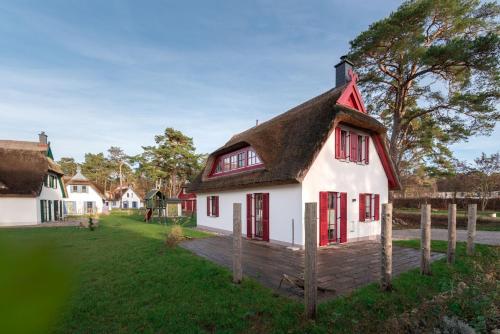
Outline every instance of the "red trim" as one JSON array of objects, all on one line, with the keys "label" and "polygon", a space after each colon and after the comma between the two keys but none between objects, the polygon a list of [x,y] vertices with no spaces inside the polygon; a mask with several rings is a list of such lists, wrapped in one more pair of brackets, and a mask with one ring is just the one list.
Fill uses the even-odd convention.
[{"label": "red trim", "polygon": [[390,163],[390,158],[383,145],[380,135],[374,135],[372,138],[376,149],[387,177],[388,181],[389,189],[391,190],[395,190],[399,189],[399,187],[395,173]]},{"label": "red trim", "polygon": [[365,209],[366,209],[365,205],[366,201],[365,197],[366,195],[362,193],[360,193],[359,196],[359,220],[360,222],[364,222],[366,218],[365,217]]},{"label": "red trim", "polygon": [[345,193],[340,193],[340,243],[344,243],[347,242],[347,193],[343,192]]},{"label": "red trim", "polygon": [[319,204],[320,210],[319,214],[320,222],[320,246],[323,246],[328,245],[329,240],[328,239],[328,192],[320,192],[319,197]]},{"label": "red trim", "polygon": [[[209,177],[215,177],[229,175],[239,173],[244,171],[251,170],[263,167],[264,163],[262,161],[260,157],[256,152],[251,146],[247,146],[243,148],[232,152],[230,152],[225,154],[217,157],[214,160]],[[227,171],[216,172],[217,165],[226,158],[236,155],[236,156],[240,153],[246,153],[245,163],[244,161],[245,166]],[[260,163],[252,165],[248,165],[248,151],[253,151],[256,155],[260,161]]]},{"label": "red trim", "polygon": [[366,109],[363,102],[361,94],[356,84],[357,80],[357,76],[354,72],[350,72],[351,80],[346,87],[337,101],[337,104],[365,113],[367,113]]},{"label": "red trim", "polygon": [[379,194],[375,194],[374,197],[374,220],[378,221],[380,218],[379,209],[380,211],[380,196]]},{"label": "red trim", "polygon": [[214,196],[213,199],[215,202],[215,217],[219,217],[219,198],[218,196]]},{"label": "red trim", "polygon": [[269,193],[264,193],[262,194],[263,204],[263,239],[264,241],[268,241],[270,240],[269,219]]},{"label": "red trim", "polygon": [[340,127],[336,127],[335,132],[335,158],[338,159],[341,157],[341,146],[340,148],[341,140],[341,129]]},{"label": "red trim", "polygon": [[357,148],[358,134],[352,131],[351,130],[349,135],[350,139],[350,161],[355,162],[357,161]]},{"label": "red trim", "polygon": [[210,196],[207,196],[207,216],[210,216],[210,211],[211,213],[210,206]]},{"label": "red trim", "polygon": [[247,238],[250,239],[252,238],[252,194],[247,194],[246,196],[246,200],[247,222]]},{"label": "red trim", "polygon": [[369,164],[369,146],[370,138],[369,136],[365,136],[365,164]]}]

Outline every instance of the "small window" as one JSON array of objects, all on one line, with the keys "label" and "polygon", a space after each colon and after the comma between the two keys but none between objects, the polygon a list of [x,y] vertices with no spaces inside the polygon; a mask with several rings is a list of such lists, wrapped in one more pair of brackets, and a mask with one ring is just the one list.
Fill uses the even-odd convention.
[{"label": "small window", "polygon": [[358,141],[357,146],[357,161],[359,162],[363,162],[364,160],[364,136],[362,136],[358,135],[357,140]]},{"label": "small window", "polygon": [[248,153],[248,164],[249,166],[259,164],[260,162],[260,160],[257,155],[253,150],[249,150]]},{"label": "small window", "polygon": [[348,140],[348,135],[347,131],[343,130],[341,130],[340,139],[340,157],[341,159],[345,159],[347,158],[348,144],[347,146]]},{"label": "small window", "polygon": [[88,191],[87,186],[86,185],[82,185],[81,188],[81,192],[83,193],[87,193]]},{"label": "small window", "polygon": [[226,157],[225,159],[224,157],[223,164],[223,171],[229,171],[230,169],[230,157]]},{"label": "small window", "polygon": [[232,155],[230,158],[230,165],[231,163],[230,169],[232,170],[237,168],[238,167],[237,162],[237,155]]},{"label": "small window", "polygon": [[377,221],[381,218],[379,216],[380,196],[379,194],[361,193],[359,196],[359,220],[362,222]]},{"label": "small window", "polygon": [[237,166],[238,168],[242,168],[245,167],[245,152],[242,152],[237,155]]},{"label": "small window", "polygon": [[372,209],[372,198],[373,198],[371,194],[365,194],[365,220],[371,220],[372,218],[372,213],[371,215]]},{"label": "small window", "polygon": [[78,191],[78,186],[77,185],[73,185],[72,188],[72,192],[77,193]]},{"label": "small window", "polygon": [[219,215],[219,197],[217,196],[208,196],[207,199],[207,216],[214,217],[218,217]]},{"label": "small window", "polygon": [[127,192],[127,198],[131,197],[130,196],[129,192],[128,194]]}]

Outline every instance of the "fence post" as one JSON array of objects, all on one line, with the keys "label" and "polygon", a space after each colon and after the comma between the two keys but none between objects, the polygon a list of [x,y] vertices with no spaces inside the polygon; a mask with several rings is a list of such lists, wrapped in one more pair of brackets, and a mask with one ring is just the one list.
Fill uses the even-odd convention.
[{"label": "fence post", "polygon": [[456,204],[448,204],[448,240],[447,259],[447,263],[452,265],[455,261],[456,245]]},{"label": "fence post", "polygon": [[431,247],[431,204],[422,204],[421,209],[421,270],[421,274],[426,275],[431,275],[430,259]]},{"label": "fence post", "polygon": [[381,236],[381,290],[388,291],[392,289],[392,223],[392,203],[382,204]]},{"label": "fence post", "polygon": [[241,225],[241,203],[233,203],[233,283],[240,283],[242,280],[242,265],[241,261],[242,255],[242,248]]},{"label": "fence post", "polygon": [[467,255],[473,255],[475,251],[475,246],[474,241],[475,243],[476,230],[477,208],[477,204],[469,204],[468,207],[468,214],[467,235]]},{"label": "fence post", "polygon": [[305,262],[304,285],[305,307],[307,318],[311,319],[315,319],[317,306],[317,282],[316,278],[317,264],[317,203],[305,203]]}]

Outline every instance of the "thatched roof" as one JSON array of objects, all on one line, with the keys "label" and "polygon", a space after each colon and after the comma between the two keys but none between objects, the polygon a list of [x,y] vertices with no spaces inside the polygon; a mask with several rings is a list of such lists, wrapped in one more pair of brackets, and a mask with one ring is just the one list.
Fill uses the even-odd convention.
[{"label": "thatched roof", "polygon": [[[270,120],[234,136],[222,147],[210,154],[204,169],[188,187],[189,191],[198,192],[243,188],[256,185],[273,185],[298,183],[302,181],[323,145],[337,124],[341,122],[356,127],[361,128],[380,138],[382,143],[384,154],[388,157],[386,141],[386,129],[382,124],[372,117],[364,113],[336,104],[346,86],[342,86],[326,92]],[[216,177],[209,177],[214,160],[219,156],[249,145],[253,147],[263,162],[265,167],[236,174]],[[399,188],[399,183],[396,176],[394,184],[389,186],[393,189]],[[394,167],[391,162],[389,167],[395,176]]]},{"label": "thatched roof", "polygon": [[4,140],[0,140],[0,185],[0,196],[18,196],[35,197],[40,194],[45,176],[50,171],[61,176],[64,174],[60,167],[50,158],[46,155],[49,149],[48,145],[35,142]]}]

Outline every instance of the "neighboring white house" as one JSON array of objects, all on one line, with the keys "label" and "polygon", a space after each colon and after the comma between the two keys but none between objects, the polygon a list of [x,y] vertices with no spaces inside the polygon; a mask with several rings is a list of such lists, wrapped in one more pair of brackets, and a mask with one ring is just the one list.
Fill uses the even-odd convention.
[{"label": "neighboring white house", "polygon": [[47,141],[47,137],[43,131],[39,136],[39,142],[0,140],[0,226],[36,225],[41,223],[59,221],[64,218],[63,205],[63,199],[66,195],[62,180],[63,173],[60,167],[54,162],[50,144]]},{"label": "neighboring white house", "polygon": [[81,172],[80,166],[78,168],[77,173],[66,181],[65,180],[66,190],[68,197],[64,202],[65,206],[65,213],[68,215],[77,215],[101,213],[107,208],[106,199],[101,190],[99,190],[97,186],[85,177]]},{"label": "neighboring white house", "polygon": [[189,186],[189,191],[195,192],[199,200],[197,207],[197,225],[202,228],[224,232],[232,232],[232,203],[242,203],[243,232],[248,238],[285,244],[304,245],[304,209],[307,202],[318,202],[318,244],[323,247],[329,244],[377,238],[380,233],[380,206],[388,201],[388,190],[401,188],[388,152],[385,127],[367,113],[356,85],[357,76],[352,72],[352,64],[344,58],[336,67],[336,87],[270,120],[234,136],[222,147],[211,154],[203,171]]},{"label": "neighboring white house", "polygon": [[118,209],[120,208],[120,197],[122,201],[122,209],[137,209],[143,207],[143,202],[141,198],[133,189],[131,185],[121,187],[117,187],[110,195],[108,199],[109,199],[111,208]]}]

